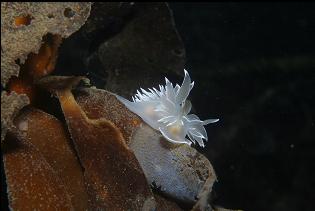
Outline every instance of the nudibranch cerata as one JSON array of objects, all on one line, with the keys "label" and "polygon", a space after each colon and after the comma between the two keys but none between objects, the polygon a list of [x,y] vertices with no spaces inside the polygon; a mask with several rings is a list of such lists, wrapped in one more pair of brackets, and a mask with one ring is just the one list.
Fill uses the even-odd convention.
[{"label": "nudibranch cerata", "polygon": [[155,88],[146,90],[140,88],[141,92],[138,90],[136,95],[132,97],[132,102],[120,96],[116,96],[126,107],[139,116],[149,125],[153,128],[160,131],[167,140],[174,143],[182,143],[190,145],[197,142],[202,147],[204,147],[204,140],[208,141],[207,133],[204,126],[210,123],[214,123],[219,121],[219,119],[209,119],[202,121],[194,114],[189,114],[192,106],[191,102],[187,98],[194,85],[187,71],[184,69],[185,76],[181,87],[177,83],[175,86],[165,77],[166,84],[165,86],[159,85],[159,91]]}]

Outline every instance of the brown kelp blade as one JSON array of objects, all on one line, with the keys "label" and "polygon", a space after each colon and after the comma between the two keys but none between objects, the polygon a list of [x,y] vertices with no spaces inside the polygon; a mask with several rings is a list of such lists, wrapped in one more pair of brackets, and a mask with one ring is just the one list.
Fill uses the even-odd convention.
[{"label": "brown kelp blade", "polygon": [[83,171],[72,147],[70,143],[70,138],[61,122],[53,116],[37,109],[28,107],[21,111],[20,115],[15,120],[15,124],[25,139],[29,140],[31,144],[39,150],[49,164],[55,171],[64,185],[71,199],[72,204],[75,210],[88,210],[88,199],[85,187],[83,175]]},{"label": "brown kelp blade", "polygon": [[27,140],[22,137],[16,132],[15,134],[9,133],[7,135],[7,140],[2,149],[4,166],[6,178],[8,196],[9,200],[9,205],[12,210],[73,210],[70,198],[58,175],[49,164],[41,153]]},{"label": "brown kelp blade", "polygon": [[116,96],[112,93],[105,90],[90,88],[83,88],[85,89],[74,90],[73,94],[77,102],[89,118],[93,119],[104,118],[111,121],[117,126],[124,136],[125,142],[129,145],[132,134],[135,130],[142,122],[142,121],[138,116],[133,113],[127,108],[121,102],[117,100]]},{"label": "brown kelp blade", "polygon": [[179,211],[183,210],[183,209],[179,207],[176,203],[158,194],[159,193],[154,193],[154,196],[157,203],[157,211],[167,211],[165,210],[174,211]]},{"label": "brown kelp blade", "polygon": [[[144,174],[134,154],[128,147],[119,129],[111,122],[105,119],[89,119],[75,100],[71,92],[69,83],[64,84],[65,89],[62,89],[62,78],[69,82],[70,77],[60,77],[58,81],[52,78],[52,85],[58,88],[54,90],[58,97],[73,141],[82,165],[85,170],[84,175],[91,204],[93,210],[97,209],[120,210],[148,210],[156,206],[153,194],[151,191]],[[46,80],[45,82],[47,89],[49,86],[49,80]],[[50,88],[52,91],[54,88]]]}]

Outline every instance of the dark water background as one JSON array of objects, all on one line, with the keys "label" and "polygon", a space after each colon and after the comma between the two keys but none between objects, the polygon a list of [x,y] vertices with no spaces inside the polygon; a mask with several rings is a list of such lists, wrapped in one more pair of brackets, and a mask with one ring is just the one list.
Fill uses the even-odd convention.
[{"label": "dark water background", "polygon": [[210,159],[217,173],[218,181],[214,187],[213,202],[228,208],[238,208],[246,210],[315,210],[315,89],[315,3],[224,3],[170,3],[178,30],[185,44],[187,57],[187,68],[196,84],[191,94],[193,106],[201,118],[220,118],[220,122],[215,125],[207,126],[209,141],[202,151]]}]

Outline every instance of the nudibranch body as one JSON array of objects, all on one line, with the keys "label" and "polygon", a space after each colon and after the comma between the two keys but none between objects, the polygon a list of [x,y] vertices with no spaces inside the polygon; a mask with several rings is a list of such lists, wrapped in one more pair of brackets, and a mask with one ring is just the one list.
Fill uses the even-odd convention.
[{"label": "nudibranch body", "polygon": [[132,97],[133,102],[130,101],[122,97],[118,96],[117,97],[126,107],[139,116],[149,125],[153,128],[160,131],[167,140],[174,143],[184,143],[190,145],[197,142],[201,147],[204,147],[204,140],[208,140],[207,133],[203,125],[205,125],[219,121],[219,119],[210,119],[202,121],[194,114],[189,114],[192,106],[191,102],[187,98],[194,85],[187,71],[184,69],[185,76],[181,87],[177,83],[175,86],[165,77],[166,84],[165,86],[159,85],[159,90],[154,88],[147,91],[141,88],[140,87],[141,92],[138,90],[136,95]]}]

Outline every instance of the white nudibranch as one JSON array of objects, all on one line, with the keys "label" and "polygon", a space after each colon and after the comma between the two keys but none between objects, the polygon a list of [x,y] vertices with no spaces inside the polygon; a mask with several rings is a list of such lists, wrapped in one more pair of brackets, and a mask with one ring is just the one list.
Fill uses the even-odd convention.
[{"label": "white nudibranch", "polygon": [[201,147],[204,147],[204,140],[208,141],[207,133],[203,125],[205,125],[219,121],[219,119],[208,119],[203,121],[193,114],[189,114],[192,106],[191,102],[187,98],[194,85],[187,71],[184,69],[185,76],[181,87],[177,83],[175,87],[167,78],[165,78],[166,84],[165,86],[159,85],[159,90],[154,88],[147,91],[141,88],[140,87],[141,92],[138,90],[136,95],[132,97],[133,101],[132,102],[122,97],[116,95],[117,97],[126,107],[139,116],[149,125],[153,128],[160,131],[167,140],[174,143],[184,143],[190,145],[197,142]]}]

